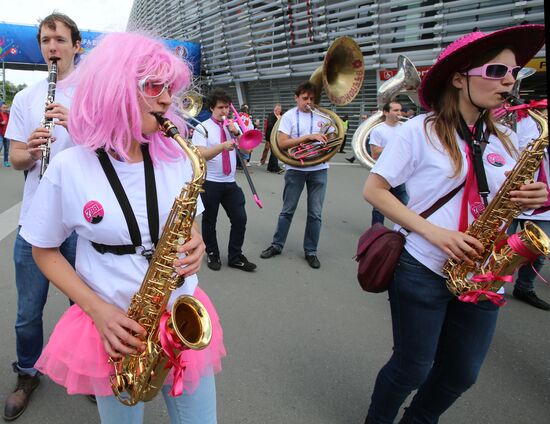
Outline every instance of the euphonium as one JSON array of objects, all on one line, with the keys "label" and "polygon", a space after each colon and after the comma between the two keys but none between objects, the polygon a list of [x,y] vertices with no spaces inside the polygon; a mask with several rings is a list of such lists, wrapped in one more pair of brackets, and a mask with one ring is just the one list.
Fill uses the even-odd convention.
[{"label": "euphonium", "polygon": [[[364,76],[364,63],[361,49],[351,37],[339,37],[330,46],[326,53],[323,63],[311,76],[309,81],[317,87],[317,97],[314,103],[319,104],[321,92],[323,88],[332,104],[340,106],[350,103],[357,95],[362,87]],[[292,149],[281,149],[278,144],[277,136],[280,120],[273,127],[270,140],[272,152],[280,160],[289,165],[298,167],[311,166],[326,162],[332,158],[338,151],[344,139],[345,132],[342,120],[333,111],[316,105],[311,112],[331,121],[331,126],[335,128],[328,143],[324,145],[316,142],[309,142]]]},{"label": "euphonium", "polygon": [[[41,179],[45,172],[49,164],[50,158],[52,139],[53,135],[52,135],[55,124],[52,118],[44,116],[41,122],[41,126],[49,131],[50,135],[47,139],[46,143],[40,146],[41,154],[41,161],[39,173],[39,179]],[[55,96],[57,77],[57,59],[52,59],[52,62],[48,76],[48,90],[45,102],[45,113],[47,112],[50,105],[55,102]]]},{"label": "euphonium", "polygon": [[179,196],[175,200],[139,291],[133,297],[126,315],[140,324],[146,331],[144,353],[129,354],[119,359],[110,358],[116,372],[111,378],[111,387],[118,400],[130,406],[142,401],[150,401],[158,392],[173,364],[168,358],[176,352],[167,352],[163,346],[163,332],[167,332],[170,338],[178,340],[185,349],[201,350],[211,342],[212,330],[210,319],[205,307],[194,296],[184,295],[177,298],[169,315],[166,309],[171,293],[183,284],[184,280],[174,272],[173,263],[177,256],[177,247],[184,244],[190,237],[196,210],[197,201],[206,173],[205,162],[195,146],[181,137],[176,127],[168,120],[159,115],[155,114],[166,136],[171,137],[182,147],[191,162],[193,170],[193,179],[182,190]]},{"label": "euphonium", "polygon": [[[550,240],[540,228],[531,222],[527,221],[522,231],[509,237],[506,236],[506,231],[513,219],[521,213],[522,207],[510,201],[510,191],[517,190],[527,181],[533,181],[534,175],[541,163],[548,144],[548,127],[546,118],[536,110],[528,110],[528,114],[537,122],[541,131],[539,138],[530,142],[521,154],[516,164],[490,203],[482,213],[468,228],[466,232],[481,242],[484,248],[483,256],[473,265],[449,259],[442,270],[447,277],[447,287],[455,295],[460,296],[469,293],[480,296],[481,301],[487,297],[483,293],[498,291],[505,282],[500,277],[511,275],[517,267],[526,261],[525,255],[527,251],[529,256],[548,255],[550,251]],[[515,104],[518,100],[510,96],[506,99]]]}]

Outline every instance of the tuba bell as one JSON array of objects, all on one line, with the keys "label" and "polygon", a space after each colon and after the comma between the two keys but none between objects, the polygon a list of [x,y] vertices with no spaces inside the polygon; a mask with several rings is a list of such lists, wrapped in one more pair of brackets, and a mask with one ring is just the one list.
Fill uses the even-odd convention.
[{"label": "tuba bell", "polygon": [[[314,104],[319,104],[323,87],[331,103],[337,106],[347,105],[358,95],[363,83],[364,73],[363,55],[357,43],[351,37],[340,37],[332,43],[327,51],[322,65],[316,69],[310,78],[310,82],[317,86],[317,96]],[[277,136],[280,119],[273,127],[270,140],[272,152],[280,160],[289,165],[297,167],[313,166],[330,160],[338,151],[343,141],[345,133],[343,123],[336,113],[323,107],[316,106],[309,109],[315,114],[326,119],[330,122],[322,131],[335,135],[325,144],[314,142],[308,142],[290,149],[281,149],[278,144]]]},{"label": "tuba bell", "polygon": [[420,83],[420,76],[413,63],[405,55],[399,55],[397,63],[398,71],[393,77],[383,83],[378,90],[377,103],[379,110],[365,121],[359,125],[352,138],[352,148],[354,155],[362,165],[370,169],[373,167],[376,161],[369,153],[367,149],[369,135],[374,128],[384,122],[384,115],[381,110],[384,105],[392,100],[399,94],[405,94],[412,100],[415,105],[419,105],[417,90]]}]

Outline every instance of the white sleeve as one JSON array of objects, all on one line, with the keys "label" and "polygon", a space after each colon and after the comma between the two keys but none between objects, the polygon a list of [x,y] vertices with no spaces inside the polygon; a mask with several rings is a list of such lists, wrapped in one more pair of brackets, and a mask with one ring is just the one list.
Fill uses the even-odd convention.
[{"label": "white sleeve", "polygon": [[207,147],[207,140],[201,132],[197,130],[194,130],[192,138],[192,144],[196,146],[200,146]]},{"label": "white sleeve", "polygon": [[66,226],[64,222],[63,211],[67,209],[63,207],[63,194],[61,185],[53,182],[61,180],[58,178],[60,167],[55,164],[58,164],[53,160],[43,177],[36,191],[29,209],[23,220],[20,234],[31,245],[43,248],[48,248],[59,247],[66,239],[71,234],[72,230]]},{"label": "white sleeve", "polygon": [[6,131],[5,137],[9,139],[26,143],[27,139],[30,134],[26,128],[25,122],[26,122],[23,111],[25,109],[22,104],[24,100],[21,98],[21,94],[17,93],[13,99],[13,103],[10,110],[10,117]]},{"label": "white sleeve", "polygon": [[378,128],[375,127],[372,131],[369,138],[369,144],[376,146],[378,146],[384,148],[386,147],[387,141],[384,136],[383,131],[382,131]]},{"label": "white sleeve", "polygon": [[292,133],[293,122],[292,115],[288,112],[281,117],[280,122],[278,129],[278,131],[283,133],[289,136],[290,137]]},{"label": "white sleeve", "polygon": [[414,132],[420,130],[413,125],[404,124],[395,139],[385,147],[377,161],[371,172],[382,176],[393,188],[406,182],[413,173],[421,157],[421,147],[426,146],[428,142],[425,138],[424,132],[417,134]]}]

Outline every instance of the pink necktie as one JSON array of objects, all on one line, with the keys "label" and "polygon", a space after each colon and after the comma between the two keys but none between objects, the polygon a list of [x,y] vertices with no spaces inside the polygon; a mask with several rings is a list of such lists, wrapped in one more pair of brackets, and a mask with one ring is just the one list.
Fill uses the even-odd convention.
[{"label": "pink necktie", "polygon": [[[222,166],[223,172],[226,176],[231,174],[231,166],[230,155],[229,151],[224,149],[222,152]],[[213,118],[212,119],[220,128],[220,143],[224,143],[227,140],[225,132],[223,126],[224,125]]]}]

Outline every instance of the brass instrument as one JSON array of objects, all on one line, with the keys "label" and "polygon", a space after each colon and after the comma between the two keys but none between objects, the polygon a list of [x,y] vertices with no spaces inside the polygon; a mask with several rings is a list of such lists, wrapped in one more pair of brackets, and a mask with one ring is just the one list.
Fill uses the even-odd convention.
[{"label": "brass instrument", "polygon": [[[519,71],[514,84],[510,93],[514,97],[518,98],[521,84],[523,80],[527,78],[536,73],[536,71],[534,68],[524,67]],[[501,108],[506,112],[503,115],[498,117],[498,121],[502,124],[506,126],[516,132],[517,128],[517,112],[513,110],[508,112],[505,105]]]},{"label": "brass instrument", "polygon": [[[482,243],[485,249],[482,258],[471,265],[449,259],[442,270],[447,277],[447,287],[454,295],[459,296],[473,291],[492,292],[497,292],[504,283],[499,277],[513,274],[514,270],[526,260],[514,249],[506,235],[506,231],[513,219],[519,215],[522,210],[520,206],[510,201],[510,191],[519,189],[526,181],[533,181],[534,175],[541,163],[548,144],[548,127],[546,118],[538,111],[528,109],[528,113],[537,123],[541,130],[540,137],[530,142],[521,154],[516,164],[490,203],[482,213],[468,228],[466,233],[474,237]],[[524,247],[533,255],[548,255],[550,251],[550,239],[540,228],[528,220],[523,230],[511,237],[518,237]],[[507,100],[513,103],[519,102],[510,95]],[[480,282],[475,276],[490,276],[493,278],[482,278]],[[481,295],[480,300],[486,299],[486,295]]]},{"label": "brass instrument", "polygon": [[[41,154],[41,160],[39,174],[39,179],[41,179],[45,172],[49,164],[51,152],[51,147],[53,134],[53,130],[55,126],[53,119],[44,116],[41,122],[41,126],[49,131],[50,134],[47,139],[46,143],[40,146]],[[57,59],[52,59],[50,70],[48,76],[48,90],[45,102],[45,114],[48,110],[48,107],[55,102],[55,96],[57,77]]]},{"label": "brass instrument", "polygon": [[[358,94],[363,84],[364,72],[363,55],[357,43],[350,37],[339,37],[331,45],[327,51],[322,65],[314,71],[309,81],[317,87],[317,97],[314,103],[319,104],[322,89],[323,87],[331,103],[337,106],[345,105],[351,102]],[[273,127],[270,140],[272,152],[280,160],[289,165],[297,167],[311,166],[328,161],[338,152],[344,139],[345,131],[342,121],[336,113],[323,107],[315,106],[310,109],[313,113],[330,121],[330,125],[325,128],[325,133],[331,126],[335,131],[331,133],[329,143],[309,142],[290,149],[281,149],[278,144],[277,136],[280,120]]]},{"label": "brass instrument", "polygon": [[[179,103],[176,110],[187,123],[189,125],[196,131],[201,132],[207,139],[208,135],[208,131],[201,122],[195,118],[200,112],[203,105],[202,97],[197,91],[188,90],[180,97],[174,100]],[[189,121],[195,122],[193,124],[189,122]]]},{"label": "brass instrument", "polygon": [[354,155],[362,165],[370,169],[373,167],[376,161],[369,153],[367,149],[368,139],[372,130],[379,125],[384,122],[384,115],[381,110],[385,104],[393,100],[399,94],[406,94],[418,106],[419,103],[418,98],[417,89],[420,83],[420,76],[413,63],[405,55],[399,55],[397,63],[398,71],[393,77],[383,83],[378,90],[377,103],[380,110],[361,123],[354,133],[352,140],[352,148]]},{"label": "brass instrument", "polygon": [[[205,162],[197,148],[180,136],[176,127],[168,120],[159,115],[155,114],[167,137],[172,137],[182,148],[191,162],[193,170],[193,180],[183,187],[179,196],[175,200],[139,291],[133,297],[126,315],[140,324],[146,331],[146,349],[143,353],[129,354],[119,359],[110,358],[116,372],[111,378],[111,387],[118,400],[129,407],[141,401],[148,401],[157,395],[172,365],[168,354],[164,349],[161,342],[161,317],[167,313],[166,309],[171,293],[184,283],[184,279],[174,272],[173,263],[177,256],[177,247],[184,244],[190,237],[196,210],[197,201],[206,173]],[[212,328],[209,316],[204,306],[194,296],[184,295],[177,298],[164,328],[172,338],[180,342],[183,349],[201,350],[210,344]]]}]

